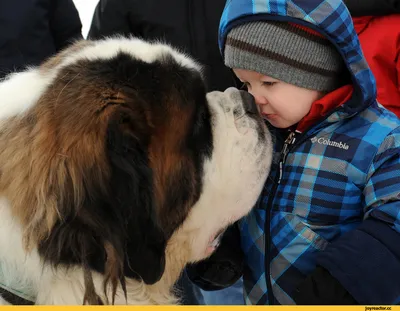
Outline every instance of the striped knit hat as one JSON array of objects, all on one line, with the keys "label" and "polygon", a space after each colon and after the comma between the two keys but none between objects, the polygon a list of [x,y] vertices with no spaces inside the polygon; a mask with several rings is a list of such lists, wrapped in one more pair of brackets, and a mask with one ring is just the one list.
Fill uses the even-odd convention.
[{"label": "striped knit hat", "polygon": [[309,89],[329,92],[339,87],[341,81],[340,76],[345,66],[344,61],[336,49],[327,39],[317,32],[309,28],[291,23],[271,21],[260,21],[243,24],[234,28],[228,33],[224,51],[224,62],[227,67],[255,71],[293,85]]}]

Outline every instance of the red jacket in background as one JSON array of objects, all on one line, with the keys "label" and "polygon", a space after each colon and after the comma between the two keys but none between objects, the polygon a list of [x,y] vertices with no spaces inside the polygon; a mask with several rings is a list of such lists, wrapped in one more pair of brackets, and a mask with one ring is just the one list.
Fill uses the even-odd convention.
[{"label": "red jacket in background", "polygon": [[379,102],[388,109],[392,111],[400,118],[400,14],[394,14],[385,16],[374,16],[354,17],[353,20],[355,28],[358,34],[365,57],[376,79],[378,92],[377,97]]}]

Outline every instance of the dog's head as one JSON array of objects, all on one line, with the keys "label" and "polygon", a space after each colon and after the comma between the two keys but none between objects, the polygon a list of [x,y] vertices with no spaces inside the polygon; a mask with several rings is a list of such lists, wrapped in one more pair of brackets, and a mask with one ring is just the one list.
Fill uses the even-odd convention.
[{"label": "dog's head", "polygon": [[249,94],[234,89],[206,94],[200,67],[189,58],[165,45],[147,43],[141,40],[115,38],[96,42],[87,41],[78,43],[49,60],[39,68],[13,75],[0,84],[0,96],[13,95],[8,107],[0,107],[0,117],[3,123],[0,127],[0,191],[10,200],[13,213],[20,221],[25,232],[27,246],[37,247],[44,260],[55,265],[81,265],[86,270],[94,270],[105,275],[105,279],[115,284],[123,281],[124,277],[139,279],[150,285],[157,282],[164,273],[166,248],[172,236],[181,229],[190,241],[180,247],[190,247],[186,261],[200,260],[210,254],[209,243],[219,231],[248,212],[255,202],[268,172],[271,159],[271,139]]}]

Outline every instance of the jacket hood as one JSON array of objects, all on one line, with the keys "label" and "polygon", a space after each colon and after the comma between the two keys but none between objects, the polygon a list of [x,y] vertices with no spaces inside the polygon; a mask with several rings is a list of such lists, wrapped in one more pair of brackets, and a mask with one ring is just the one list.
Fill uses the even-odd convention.
[{"label": "jacket hood", "polygon": [[351,75],[354,88],[352,98],[337,110],[340,118],[351,116],[369,106],[376,98],[376,87],[374,77],[363,55],[357,35],[355,31],[351,16],[345,4],[340,0],[227,0],[220,22],[219,31],[219,45],[222,56],[224,56],[224,48],[227,35],[231,29],[237,26],[248,22],[259,21],[271,21],[293,22],[308,27],[317,31],[327,38],[337,48],[345,63]]}]

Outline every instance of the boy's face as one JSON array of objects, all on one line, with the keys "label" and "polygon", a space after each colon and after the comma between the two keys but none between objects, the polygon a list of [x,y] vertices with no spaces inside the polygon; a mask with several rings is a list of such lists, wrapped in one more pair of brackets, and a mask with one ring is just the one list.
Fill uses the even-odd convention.
[{"label": "boy's face", "polygon": [[308,114],[314,101],[324,96],[324,92],[302,88],[273,78],[256,72],[242,69],[233,69],[237,77],[247,86],[248,92],[254,96],[257,105],[262,116],[276,128],[287,128],[297,123]]}]

